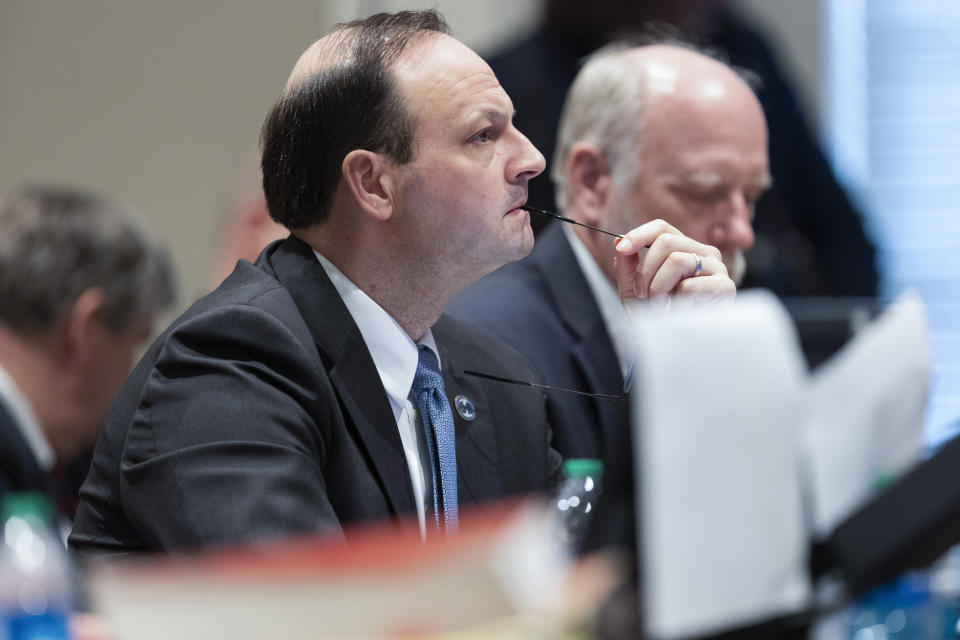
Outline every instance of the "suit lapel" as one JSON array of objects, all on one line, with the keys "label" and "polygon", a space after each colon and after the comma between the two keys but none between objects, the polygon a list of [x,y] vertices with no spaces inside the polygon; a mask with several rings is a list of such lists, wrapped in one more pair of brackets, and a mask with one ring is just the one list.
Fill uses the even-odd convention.
[{"label": "suit lapel", "polygon": [[[605,394],[622,394],[624,384],[618,363],[614,354],[612,362],[596,355],[608,350],[612,353],[609,336],[601,321],[575,345],[572,352],[575,362],[581,370],[589,388]],[[600,422],[601,446],[603,450],[616,440],[615,431],[628,423],[629,417],[628,402],[597,398],[593,400]]]},{"label": "suit lapel", "polygon": [[[572,354],[590,389],[596,392],[608,394],[622,394],[623,382],[618,361],[597,304],[570,246],[559,224],[552,223],[537,242],[541,249],[533,260],[546,283],[558,315],[570,332],[573,341]],[[600,399],[593,399],[600,421],[600,432],[604,446],[616,440],[612,434],[628,422],[627,403]]]},{"label": "suit lapel", "polygon": [[[461,504],[489,502],[502,496],[503,490],[499,466],[499,458],[496,434],[488,399],[478,379],[465,376],[455,356],[442,342],[442,333],[435,329],[434,333],[440,353],[445,389],[452,411],[455,425],[458,478],[458,500]],[[475,419],[469,422],[463,419],[456,407],[456,400],[459,395],[469,399],[475,409]]]},{"label": "suit lapel", "polygon": [[290,293],[311,332],[333,386],[341,401],[342,408],[356,428],[356,436],[369,455],[373,471],[377,474],[382,488],[397,514],[407,514],[416,512],[412,486],[396,422],[379,375],[360,332],[339,295],[309,246],[293,236],[278,245],[268,260],[279,280]]}]

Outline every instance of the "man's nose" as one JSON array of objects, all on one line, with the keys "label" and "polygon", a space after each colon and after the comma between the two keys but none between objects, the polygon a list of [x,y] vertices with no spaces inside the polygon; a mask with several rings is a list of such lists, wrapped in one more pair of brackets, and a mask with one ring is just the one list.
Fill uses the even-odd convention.
[{"label": "man's nose", "polygon": [[736,215],[732,217],[727,226],[726,234],[728,244],[736,247],[741,250],[747,250],[755,243],[755,236],[751,221],[752,215],[752,209],[748,209],[741,215]]},{"label": "man's nose", "polygon": [[712,227],[708,236],[709,243],[719,247],[729,247],[744,251],[752,247],[755,241],[755,235],[752,227],[753,205],[742,193],[734,193],[724,207],[719,218]]},{"label": "man's nose", "polygon": [[518,131],[515,132],[518,140],[518,144],[515,156],[513,160],[508,166],[509,177],[511,181],[516,180],[529,180],[543,172],[545,168],[546,162],[544,157],[536,147],[530,142],[528,138]]}]

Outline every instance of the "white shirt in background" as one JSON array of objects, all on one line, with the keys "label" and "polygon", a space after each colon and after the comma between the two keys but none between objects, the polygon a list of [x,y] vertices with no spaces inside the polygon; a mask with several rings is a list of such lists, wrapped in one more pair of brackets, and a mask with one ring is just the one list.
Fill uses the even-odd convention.
[{"label": "white shirt in background", "polygon": [[596,302],[619,363],[625,381],[631,369],[636,350],[632,327],[616,289],[599,268],[592,256],[574,231],[568,226],[564,226],[563,230],[588,285]]},{"label": "white shirt in background", "polygon": [[42,431],[31,406],[16,384],[6,371],[0,365],[0,403],[4,404],[12,415],[14,421],[28,445],[41,469],[48,472],[52,469],[55,463],[55,452]]}]

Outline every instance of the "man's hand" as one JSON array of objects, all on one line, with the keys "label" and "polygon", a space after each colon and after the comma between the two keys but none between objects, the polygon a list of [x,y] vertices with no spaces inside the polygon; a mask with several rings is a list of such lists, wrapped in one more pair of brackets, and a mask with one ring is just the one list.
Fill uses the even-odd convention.
[{"label": "man's hand", "polygon": [[114,640],[115,636],[110,630],[106,620],[97,615],[86,613],[75,613],[69,616],[68,623],[70,637],[76,640]]},{"label": "man's hand", "polygon": [[628,232],[616,244],[615,267],[619,296],[624,301],[632,299],[663,298],[672,294],[689,294],[698,299],[732,298],[736,292],[735,284],[729,277],[719,250],[686,237],[675,228],[662,220],[654,220]]}]

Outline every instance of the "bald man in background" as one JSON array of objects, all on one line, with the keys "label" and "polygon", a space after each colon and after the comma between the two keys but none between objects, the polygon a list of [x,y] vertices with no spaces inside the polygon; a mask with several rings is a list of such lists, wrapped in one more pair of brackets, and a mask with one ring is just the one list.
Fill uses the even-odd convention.
[{"label": "bald man in background", "polygon": [[[563,110],[552,171],[559,206],[569,218],[620,234],[659,217],[693,239],[719,248],[731,278],[738,282],[745,270],[744,251],[755,242],[751,225],[756,201],[770,185],[766,124],[762,108],[750,87],[734,70],[717,60],[683,46],[661,44],[637,47],[614,43],[590,57],[572,85]],[[543,232],[529,258],[506,266],[465,290],[448,308],[448,313],[476,321],[528,356],[546,384],[593,393],[620,394],[634,355],[630,328],[618,294],[614,266],[614,243],[608,236],[587,229],[554,223]],[[601,457],[629,425],[627,402],[553,392],[548,397],[548,414],[556,447],[564,457]]]}]

